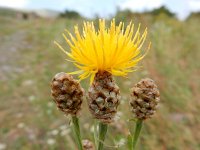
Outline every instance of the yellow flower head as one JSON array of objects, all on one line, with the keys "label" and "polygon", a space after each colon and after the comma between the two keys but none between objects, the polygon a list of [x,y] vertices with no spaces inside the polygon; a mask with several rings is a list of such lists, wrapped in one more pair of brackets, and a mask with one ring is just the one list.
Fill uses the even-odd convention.
[{"label": "yellow flower head", "polygon": [[105,20],[99,19],[99,28],[100,29],[96,30],[92,22],[84,22],[83,31],[81,35],[77,26],[74,27],[75,32],[75,36],[74,36],[66,30],[70,39],[63,33],[63,36],[70,47],[71,51],[65,51],[56,41],[55,43],[71,60],[73,63],[79,70],[71,73],[72,74],[80,74],[80,80],[90,77],[90,81],[92,82],[97,72],[101,72],[106,71],[113,75],[120,76],[126,76],[128,72],[132,72],[139,61],[144,57],[144,52],[142,55],[141,50],[142,46],[146,38],[147,34],[147,30],[146,28],[142,35],[140,33],[140,24],[136,32],[134,30],[134,25],[131,21],[125,30],[124,23],[120,22],[117,26],[114,19],[111,21],[110,28],[105,28]]}]

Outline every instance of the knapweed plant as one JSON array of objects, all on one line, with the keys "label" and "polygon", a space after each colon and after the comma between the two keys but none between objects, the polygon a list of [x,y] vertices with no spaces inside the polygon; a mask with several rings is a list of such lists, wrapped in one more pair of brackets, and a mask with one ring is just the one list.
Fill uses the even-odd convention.
[{"label": "knapweed plant", "polygon": [[[59,43],[55,42],[55,43],[66,55],[68,61],[73,63],[77,68],[76,72],[64,73],[64,72],[56,74],[52,81],[52,95],[57,106],[57,107],[67,115],[71,115],[73,129],[77,145],[79,150],[88,149],[88,143],[90,144],[90,149],[94,149],[91,142],[83,142],[80,132],[79,119],[77,115],[81,108],[81,105],[85,95],[87,99],[89,109],[92,115],[98,122],[98,127],[95,126],[94,136],[95,141],[94,142],[97,150],[102,150],[104,146],[104,142],[109,124],[112,123],[117,111],[117,109],[120,103],[120,90],[119,88],[113,79],[113,76],[125,76],[130,72],[134,72],[139,61],[143,59],[150,46],[150,44],[146,51],[142,51],[141,48],[145,41],[147,34],[147,29],[145,29],[143,33],[140,33],[140,25],[135,29],[134,25],[131,21],[128,26],[124,28],[124,23],[120,22],[117,26],[114,19],[110,23],[110,28],[106,28],[105,20],[99,20],[99,29],[95,29],[93,22],[84,22],[82,32],[79,31],[78,26],[74,27],[75,32],[74,37],[70,32],[66,30],[66,34],[63,32],[63,36],[70,48],[70,50],[65,50]],[[149,79],[143,79],[131,89],[130,102],[131,111],[134,113],[134,117],[129,120],[135,120],[135,132],[130,135],[127,139],[128,146],[130,150],[134,150],[141,130],[143,121],[148,118],[150,118],[155,113],[156,107],[160,99],[159,96],[159,92],[153,80]],[[90,79],[89,88],[87,93],[81,86],[80,81],[89,77]],[[79,81],[73,79],[72,74],[79,74]]]}]

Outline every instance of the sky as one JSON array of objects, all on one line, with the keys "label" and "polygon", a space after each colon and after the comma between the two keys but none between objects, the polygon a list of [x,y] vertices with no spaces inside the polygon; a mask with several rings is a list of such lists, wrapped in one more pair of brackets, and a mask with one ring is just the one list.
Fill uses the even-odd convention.
[{"label": "sky", "polygon": [[195,12],[200,11],[200,0],[0,0],[0,6],[7,7],[9,7],[19,9],[50,9],[59,11],[70,10],[74,10],[78,12],[82,15],[89,18],[93,17],[97,15],[101,17],[109,17],[113,16],[116,12],[117,8],[118,9],[122,10],[129,9],[133,11],[140,12],[147,10],[151,10],[155,8],[159,8],[160,6],[164,5],[171,11],[175,13],[179,19],[185,19],[191,12]]}]

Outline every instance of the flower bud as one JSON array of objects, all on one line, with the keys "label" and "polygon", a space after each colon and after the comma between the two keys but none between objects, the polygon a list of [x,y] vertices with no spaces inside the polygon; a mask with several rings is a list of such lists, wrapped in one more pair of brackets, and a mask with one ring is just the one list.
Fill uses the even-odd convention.
[{"label": "flower bud", "polygon": [[151,118],[154,113],[155,113],[158,103],[160,100],[160,94],[158,89],[156,85],[153,80],[146,78],[147,79],[143,79],[134,86],[131,90],[131,96],[130,101],[131,109],[137,119],[144,120],[148,118]]},{"label": "flower bud", "polygon": [[74,80],[72,76],[63,72],[56,74],[53,79],[51,85],[52,90],[51,91],[52,96],[54,99],[54,100],[57,105],[57,107],[67,115],[69,114],[74,115],[75,115],[80,111],[82,102],[83,100],[84,90],[83,90],[78,82],[79,81]]},{"label": "flower bud", "polygon": [[86,150],[95,150],[94,147],[93,143],[90,141],[86,139],[84,140],[82,140],[83,145],[83,149]]}]

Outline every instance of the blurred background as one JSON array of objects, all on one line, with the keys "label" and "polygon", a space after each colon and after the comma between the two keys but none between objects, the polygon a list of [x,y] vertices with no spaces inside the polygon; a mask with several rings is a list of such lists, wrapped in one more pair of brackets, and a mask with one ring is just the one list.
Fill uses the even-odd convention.
[{"label": "blurred background", "polygon": [[[159,87],[161,94],[161,103],[159,109],[153,118],[145,122],[138,148],[142,150],[200,150],[200,108],[200,47],[199,43],[200,37],[200,0],[89,0],[15,0],[0,0],[0,150],[75,150],[76,146],[69,126],[70,122],[68,117],[64,116],[62,112],[58,111],[50,95],[50,83],[53,76],[58,72],[68,72],[76,70],[71,63],[65,61],[65,56],[53,43],[54,40],[59,41],[67,50],[68,48],[61,35],[65,28],[73,32],[73,26],[77,24],[81,27],[84,20],[92,20],[97,24],[99,18],[106,18],[108,21],[115,16],[117,24],[123,20],[126,24],[132,19],[136,26],[141,23],[143,28],[148,27],[148,38],[146,44],[143,48],[146,49],[146,45],[151,41],[152,45],[151,49],[146,57],[140,64],[141,68],[136,72],[129,74],[128,78],[116,77],[116,81],[121,89],[122,100],[115,121],[109,129],[107,138],[105,142],[107,146],[106,150],[112,149],[127,150],[125,139],[128,134],[128,128],[133,128],[133,124],[126,121],[133,116],[130,112],[128,104],[129,100],[129,89],[142,78],[149,77],[155,80]],[[85,100],[80,116],[81,125],[83,137],[89,139],[93,140],[93,120],[88,110],[86,101]],[[88,79],[81,82],[83,87],[88,88],[89,84]],[[113,148],[116,144],[120,148]]]}]

